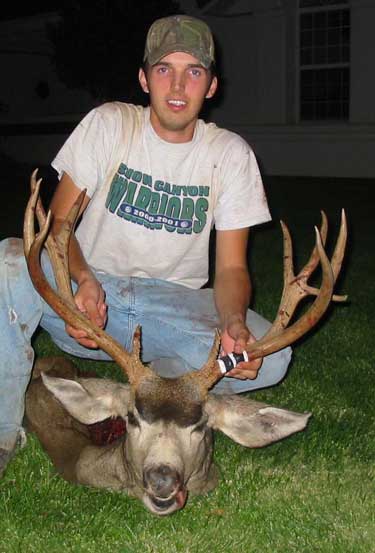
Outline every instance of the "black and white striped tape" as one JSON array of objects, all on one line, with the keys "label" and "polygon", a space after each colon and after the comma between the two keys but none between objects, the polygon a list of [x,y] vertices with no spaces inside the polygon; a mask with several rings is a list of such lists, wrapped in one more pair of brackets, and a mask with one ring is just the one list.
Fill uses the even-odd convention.
[{"label": "black and white striped tape", "polygon": [[217,360],[221,373],[225,374],[237,366],[237,364],[244,361],[247,362],[249,359],[246,351],[244,351],[240,354],[234,353],[234,352],[227,355],[218,359]]}]

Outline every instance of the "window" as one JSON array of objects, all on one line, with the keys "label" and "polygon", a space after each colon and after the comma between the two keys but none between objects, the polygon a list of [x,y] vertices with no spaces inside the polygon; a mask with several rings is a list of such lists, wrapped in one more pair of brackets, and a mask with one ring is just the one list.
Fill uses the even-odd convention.
[{"label": "window", "polygon": [[299,28],[300,94],[300,119],[305,121],[334,120],[347,120],[349,116],[350,66],[350,10],[346,2],[329,0],[300,0]]}]

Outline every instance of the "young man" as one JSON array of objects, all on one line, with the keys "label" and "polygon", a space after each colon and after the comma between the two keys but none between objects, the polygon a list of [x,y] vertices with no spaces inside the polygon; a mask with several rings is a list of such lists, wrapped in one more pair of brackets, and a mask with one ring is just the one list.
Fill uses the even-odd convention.
[{"label": "young man", "polygon": [[[75,129],[52,163],[60,178],[51,206],[54,232],[58,229],[80,191],[87,188],[82,210],[83,216],[70,248],[70,269],[78,308],[129,349],[136,324],[142,326],[142,361],[152,361],[156,370],[166,376],[175,376],[203,365],[213,341],[215,328],[221,328],[223,351],[242,352],[248,343],[263,335],[270,324],[248,308],[251,297],[251,286],[247,263],[247,243],[250,226],[267,221],[270,217],[256,160],[249,146],[237,135],[198,119],[203,102],[215,95],[218,83],[214,70],[214,44],[210,30],[204,22],[182,15],[157,20],[150,28],[147,38],[143,66],[139,72],[140,85],[150,98],[150,106],[146,108],[115,102],[106,104],[90,112]],[[77,356],[95,359],[108,359],[81,331],[65,325],[39,297],[28,278],[21,241],[9,239],[1,244],[0,264],[2,349],[0,372],[0,474],[23,438],[22,421],[25,393],[33,363],[30,340],[39,323],[62,349]],[[242,362],[213,388],[215,393],[238,393],[275,384],[284,376],[290,359],[288,348],[261,361]],[[209,231],[216,225],[216,252],[214,289],[201,289],[208,278]],[[53,282],[50,264],[45,259],[45,272]]]}]

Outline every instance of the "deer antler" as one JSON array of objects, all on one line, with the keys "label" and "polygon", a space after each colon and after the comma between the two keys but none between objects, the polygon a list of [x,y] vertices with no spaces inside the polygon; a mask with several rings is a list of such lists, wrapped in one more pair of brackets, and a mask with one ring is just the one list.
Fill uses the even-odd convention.
[{"label": "deer antler", "polygon": [[[143,377],[154,375],[153,371],[140,361],[140,330],[137,326],[133,339],[133,349],[131,354],[127,351],[114,339],[84,316],[78,309],[75,304],[71,288],[68,265],[68,252],[70,236],[74,228],[85,194],[85,189],[80,193],[58,234],[54,236],[49,232],[51,220],[51,212],[46,216],[39,197],[39,192],[41,180],[36,181],[37,170],[31,175],[31,194],[26,209],[24,221],[24,249],[30,276],[34,286],[41,296],[60,317],[71,326],[85,330],[88,336],[120,366],[128,377],[130,384],[135,388]],[[40,262],[40,255],[45,242],[55,276],[57,290],[53,289],[44,275]],[[34,224],[34,218],[36,214],[41,231],[35,237]]]},{"label": "deer antler", "polygon": [[[248,359],[252,360],[266,356],[279,350],[293,343],[313,328],[322,317],[331,301],[346,301],[346,296],[333,295],[333,288],[341,269],[347,237],[347,224],[344,210],[342,210],[340,230],[331,263],[327,257],[323,246],[327,233],[327,216],[322,212],[321,235],[316,227],[316,244],[309,260],[296,277],[294,273],[292,243],[289,231],[282,221],[281,225],[284,239],[284,289],[276,318],[267,333],[259,340],[251,344],[247,348]],[[188,375],[199,382],[203,388],[208,389],[224,376],[215,357],[218,347],[219,339],[217,335],[208,361],[201,370]],[[287,327],[300,301],[310,295],[316,296],[315,300],[309,308],[295,323]],[[320,263],[322,268],[322,281],[320,289],[309,286],[307,281]]]},{"label": "deer antler", "polygon": [[[46,216],[39,197],[40,180],[36,181],[37,170],[31,176],[31,195],[25,212],[24,229],[24,240],[25,254],[32,282],[41,296],[62,319],[70,325],[81,329],[123,369],[133,387],[137,387],[140,381],[147,376],[154,377],[154,372],[140,361],[140,330],[137,326],[134,336],[132,354],[127,351],[114,339],[86,318],[76,307],[71,288],[68,264],[68,251],[70,237],[76,222],[86,192],[82,190],[58,234],[53,236],[49,231],[51,219],[51,213]],[[345,301],[346,296],[333,295],[333,288],[340,272],[344,255],[347,236],[347,225],[344,211],[342,211],[340,231],[331,262],[327,258],[324,249],[328,226],[326,215],[322,212],[321,232],[316,229],[316,244],[308,261],[298,275],[294,275],[292,243],[290,234],[285,224],[281,222],[284,241],[284,287],[278,313],[272,325],[263,338],[248,346],[247,353],[250,360],[263,357],[290,345],[314,327],[323,315],[331,301]],[[204,395],[223,375],[217,360],[220,336],[217,332],[207,363],[199,370],[183,376],[196,382]],[[57,291],[52,288],[43,273],[40,263],[40,255],[45,242],[54,272],[57,287]],[[287,327],[300,301],[310,295],[316,296],[312,305],[295,323]],[[319,289],[308,285],[308,280],[320,263],[322,270],[322,282]],[[40,231],[35,237],[34,224],[35,214],[38,220]]]}]

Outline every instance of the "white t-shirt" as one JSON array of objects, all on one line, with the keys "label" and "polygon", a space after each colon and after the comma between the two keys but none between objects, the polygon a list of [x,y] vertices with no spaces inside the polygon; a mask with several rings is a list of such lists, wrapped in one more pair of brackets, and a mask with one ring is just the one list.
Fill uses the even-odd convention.
[{"label": "white t-shirt", "polygon": [[150,124],[150,109],[113,101],[91,111],[78,125],[51,164],[61,176],[65,171],[80,189],[86,188],[91,200],[82,218],[76,234],[87,262],[97,270],[117,276],[132,276],[163,279],[192,288],[199,288],[208,280],[208,253],[210,232],[213,226],[218,230],[239,229],[271,220],[261,178],[255,156],[247,143],[236,134],[199,120],[192,140],[187,143],[167,143],[156,134]]}]

